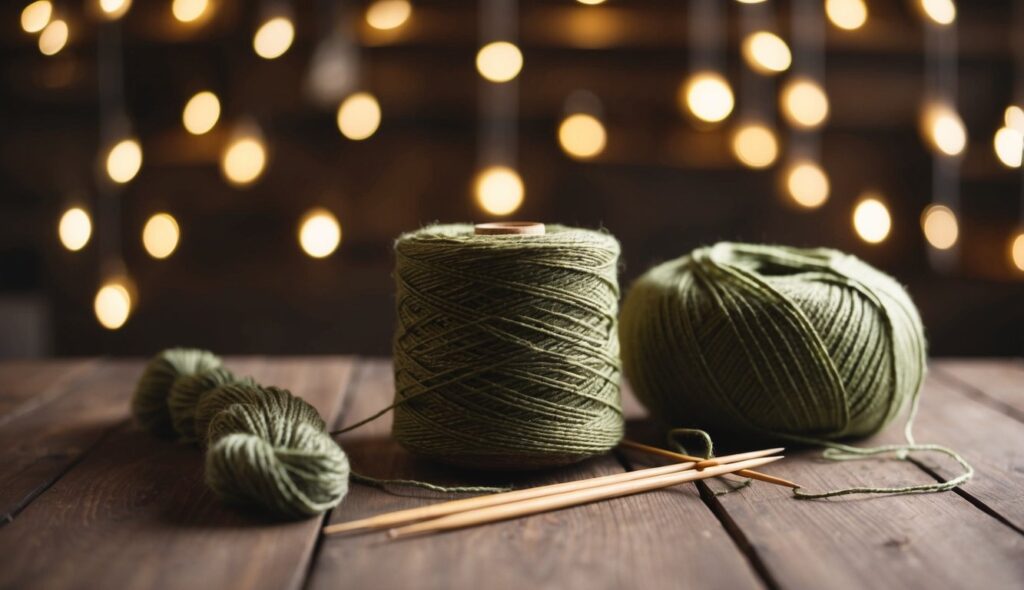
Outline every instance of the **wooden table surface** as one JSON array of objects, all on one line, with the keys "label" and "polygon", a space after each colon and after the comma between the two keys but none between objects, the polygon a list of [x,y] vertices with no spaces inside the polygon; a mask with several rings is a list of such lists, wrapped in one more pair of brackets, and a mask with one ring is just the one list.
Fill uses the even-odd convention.
[{"label": "wooden table surface", "polygon": [[[978,470],[974,480],[952,493],[894,497],[847,497],[825,501],[795,501],[786,489],[756,482],[740,492],[717,496],[703,482],[445,534],[394,542],[379,534],[343,538],[321,536],[321,525],[438,501],[432,494],[405,490],[384,491],[355,484],[341,506],[325,516],[297,522],[274,522],[221,505],[202,483],[202,459],[199,449],[150,437],[130,421],[128,400],[142,367],[142,360],[64,360],[0,363],[0,588],[533,588],[793,588],[1024,588],[1024,363],[1016,360],[941,360],[932,362],[916,430],[919,441],[944,443],[959,450]],[[386,360],[343,358],[247,358],[227,359],[228,366],[263,383],[285,386],[314,404],[330,424],[349,425],[389,402],[393,391],[390,365]],[[520,475],[473,473],[438,466],[407,456],[389,438],[389,416],[340,438],[356,469],[373,476],[419,478],[442,483],[531,485],[618,472],[647,465],[646,458],[618,452],[561,470]],[[838,463],[822,462],[817,451],[806,449],[764,470],[817,489],[852,485],[925,483],[957,472],[946,459],[922,456],[909,461],[882,460]],[[634,432],[647,430],[640,407],[628,394],[624,404]],[[897,441],[901,429],[894,426],[870,442]]]}]

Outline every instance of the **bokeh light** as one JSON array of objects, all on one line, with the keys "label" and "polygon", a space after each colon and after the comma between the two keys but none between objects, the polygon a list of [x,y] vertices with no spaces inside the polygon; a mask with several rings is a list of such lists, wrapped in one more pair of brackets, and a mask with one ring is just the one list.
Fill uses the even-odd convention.
[{"label": "bokeh light", "polygon": [[89,213],[80,207],[73,207],[66,210],[61,217],[58,226],[58,234],[61,244],[70,251],[77,251],[82,249],[89,241],[92,231],[92,223]]},{"label": "bokeh light", "polygon": [[183,23],[190,23],[196,21],[205,14],[209,7],[209,0],[174,0],[172,4],[172,15],[179,21]]},{"label": "bokeh light", "polygon": [[791,52],[787,44],[778,36],[773,33],[765,31],[760,31],[747,35],[742,44],[742,53],[747,63],[756,71],[766,74],[774,74],[784,71],[790,67],[792,60]]},{"label": "bokeh light", "polygon": [[921,219],[922,230],[926,239],[931,246],[937,249],[943,250],[951,248],[957,241],[959,233],[958,221],[953,211],[944,205],[931,205],[924,210]]},{"label": "bokeh light", "polygon": [[38,39],[38,47],[41,53],[48,56],[55,55],[63,49],[67,43],[69,38],[69,29],[67,23],[60,19],[54,19],[49,22],[42,31]]},{"label": "bokeh light", "polygon": [[746,166],[753,168],[764,168],[770,166],[776,161],[778,154],[778,142],[774,131],[765,125],[757,124],[748,124],[740,127],[734,134],[732,138],[732,150],[737,159]]},{"label": "bokeh light", "polygon": [[824,170],[817,164],[813,162],[798,162],[789,168],[786,175],[786,187],[790,196],[795,203],[802,207],[810,209],[817,208],[824,204],[828,198],[830,190],[830,183]]},{"label": "bokeh light", "polygon": [[368,25],[379,30],[392,30],[400,27],[406,23],[412,14],[412,6],[409,0],[376,0],[366,8],[365,18]]},{"label": "bokeh light", "polygon": [[732,90],[727,80],[720,73],[709,71],[695,73],[687,79],[681,87],[679,98],[682,105],[698,119],[707,122],[719,122],[725,119],[732,112],[734,105],[734,98]]},{"label": "bokeh light", "polygon": [[481,171],[477,176],[474,183],[474,190],[478,204],[485,211],[493,215],[508,215],[518,210],[524,199],[524,185],[518,173],[514,170],[505,166],[492,166]]},{"label": "bokeh light", "polygon": [[600,154],[606,146],[607,134],[604,126],[599,119],[589,114],[581,113],[575,113],[565,118],[561,123],[558,130],[558,139],[563,150],[569,155],[578,159],[590,159]]},{"label": "bokeh light", "polygon": [[50,21],[53,14],[53,4],[48,0],[38,0],[29,4],[22,10],[20,22],[23,30],[28,33],[37,33],[43,30]]},{"label": "bokeh light", "polygon": [[98,0],[99,7],[104,17],[110,20],[116,20],[125,14],[131,6],[133,0]]},{"label": "bokeh light", "polygon": [[143,154],[142,149],[138,141],[132,138],[126,138],[115,144],[108,153],[106,160],[106,170],[109,178],[116,183],[121,184],[129,182],[138,174],[143,162]]},{"label": "bokeh light", "polygon": [[890,212],[884,202],[876,196],[870,194],[863,196],[855,207],[853,215],[853,225],[859,237],[867,243],[876,244],[885,240],[891,231],[892,222]]},{"label": "bokeh light", "polygon": [[184,107],[182,117],[183,124],[187,131],[195,135],[201,135],[210,131],[216,124],[220,117],[221,107],[218,97],[212,91],[201,91],[191,97]]},{"label": "bokeh light", "polygon": [[237,138],[229,144],[222,156],[221,169],[224,176],[230,183],[236,186],[244,186],[252,183],[260,177],[264,170],[267,158],[265,147],[259,138],[251,136],[243,136]]},{"label": "bokeh light", "polygon": [[180,238],[180,228],[175,218],[168,213],[163,212],[152,215],[143,227],[142,242],[147,253],[154,258],[161,259],[169,257],[177,248]]},{"label": "bokeh light", "polygon": [[1024,109],[1016,105],[1011,105],[1006,108],[1004,115],[1004,119],[1005,125],[1023,134],[1024,134]]},{"label": "bokeh light", "polygon": [[956,156],[963,152],[967,139],[966,130],[962,120],[957,112],[948,106],[936,103],[926,107],[922,119],[923,132],[933,147],[940,152],[949,156]]},{"label": "bokeh light", "polygon": [[347,97],[340,105],[337,112],[337,125],[341,133],[347,138],[353,140],[365,140],[374,134],[380,125],[382,115],[380,106],[376,98],[368,92],[358,92]]},{"label": "bokeh light", "polygon": [[133,288],[126,278],[114,278],[105,282],[98,290],[94,300],[94,311],[97,319],[104,328],[111,330],[118,330],[128,321],[134,305],[132,293]]},{"label": "bokeh light", "polygon": [[328,210],[321,208],[316,208],[307,212],[299,222],[298,241],[303,251],[312,258],[324,258],[333,253],[338,247],[342,238],[342,229],[336,217]]},{"label": "bokeh light", "polygon": [[293,22],[288,17],[280,16],[268,20],[262,24],[256,32],[253,39],[253,47],[257,55],[265,59],[275,59],[284,54],[291,46],[294,40],[295,31]]},{"label": "bokeh light", "polygon": [[781,98],[783,114],[793,126],[806,129],[817,128],[825,122],[829,113],[829,102],[823,88],[815,81],[805,78],[797,78],[787,82],[783,89]]},{"label": "bokeh light", "polygon": [[832,24],[839,28],[846,30],[855,30],[860,28],[866,23],[868,16],[868,9],[864,0],[826,0],[825,9],[828,17]]},{"label": "bokeh light", "polygon": [[523,65],[523,57],[519,48],[514,44],[504,41],[496,41],[483,46],[478,52],[476,58],[476,67],[481,76],[492,82],[500,83],[509,81],[515,78],[521,70]]},{"label": "bokeh light", "polygon": [[1013,128],[1007,127],[1002,127],[994,134],[993,144],[994,150],[1000,162],[1004,165],[1011,168],[1019,168],[1022,163],[1022,151],[1024,151],[1024,135]]},{"label": "bokeh light", "polygon": [[937,24],[942,25],[949,25],[955,21],[957,14],[956,6],[952,0],[919,0],[919,7],[924,15]]},{"label": "bokeh light", "polygon": [[1011,238],[1010,247],[1010,258],[1017,270],[1024,272],[1024,231],[1021,231]]}]

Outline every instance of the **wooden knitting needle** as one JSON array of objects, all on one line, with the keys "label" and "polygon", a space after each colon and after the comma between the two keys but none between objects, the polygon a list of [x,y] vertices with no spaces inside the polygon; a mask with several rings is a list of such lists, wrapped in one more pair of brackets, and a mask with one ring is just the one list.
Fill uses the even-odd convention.
[{"label": "wooden knitting needle", "polygon": [[[625,439],[620,442],[621,446],[673,459],[678,461],[706,461],[700,458],[678,453],[671,451],[638,443]],[[796,489],[800,488],[801,486],[791,481],[755,471],[745,469],[735,473],[738,475],[765,482]],[[708,459],[707,461],[713,461],[716,459]]]},{"label": "wooden knitting needle", "polygon": [[462,499],[388,513],[358,520],[326,526],[323,530],[325,535],[362,532],[390,527],[461,512],[523,500],[590,488],[627,481],[697,469],[771,455],[781,452],[783,448],[775,448],[720,457],[710,461],[690,461],[653,468],[645,469],[593,478]]},{"label": "wooden knitting needle", "polygon": [[672,486],[691,481],[713,477],[777,461],[783,457],[768,457],[709,467],[701,471],[694,469],[676,473],[645,478],[537,498],[453,514],[448,516],[391,529],[387,533],[394,539],[461,528],[524,516],[637,493]]}]

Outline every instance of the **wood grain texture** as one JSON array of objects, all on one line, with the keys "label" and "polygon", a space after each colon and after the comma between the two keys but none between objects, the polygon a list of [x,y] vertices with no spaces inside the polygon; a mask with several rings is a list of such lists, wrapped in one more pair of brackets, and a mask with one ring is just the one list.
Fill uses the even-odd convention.
[{"label": "wood grain texture", "polygon": [[[967,459],[975,469],[975,475],[962,490],[1024,533],[1024,430],[1024,425],[1005,413],[956,387],[956,382],[945,381],[933,374],[928,377],[925,393],[929,396],[922,401],[915,430],[918,440],[922,442],[934,442],[951,447]],[[948,478],[959,473],[959,467],[929,455],[914,456],[916,461],[943,478]],[[1017,389],[1024,395],[1024,372]]]},{"label": "wood grain texture", "polygon": [[937,376],[956,385],[993,402],[1003,411],[1024,423],[1024,363],[1017,359],[994,360],[990,359],[944,359],[932,364],[932,370]]},{"label": "wood grain texture", "polygon": [[[818,501],[796,501],[787,490],[754,482],[748,489],[708,499],[720,505],[725,518],[733,522],[780,587],[790,589],[891,587],[898,588],[1013,588],[1024,579],[1024,537],[955,493],[896,496],[850,496]],[[812,491],[854,486],[889,486],[935,482],[934,478],[910,462],[884,459],[836,463],[820,459],[818,450],[787,451],[788,460],[771,465],[771,473],[797,481]],[[897,441],[902,429],[893,424],[882,436],[855,444],[866,446]],[[941,424],[931,424],[935,414],[930,408],[920,416],[921,430],[940,432]],[[923,403],[935,405],[946,401],[928,383]],[[989,449],[958,448],[972,455]]]},{"label": "wood grain texture", "polygon": [[68,390],[69,386],[82,378],[89,371],[95,369],[99,362],[94,359],[58,359],[56,360],[11,360],[0,363],[0,427],[16,417],[48,403]]},{"label": "wood grain texture", "polygon": [[[603,502],[471,529],[403,541],[388,541],[383,533],[323,539],[309,584],[312,589],[346,587],[359,588],[508,588],[551,587],[587,590],[641,586],[646,589],[690,587],[717,588],[757,588],[763,585],[721,526],[690,486]],[[487,474],[444,467],[408,456],[389,439],[390,416],[344,436],[342,442],[357,469],[374,476],[414,478],[449,484],[511,483],[518,487],[621,472],[623,466],[613,457],[598,458],[573,467],[531,474]],[[413,491],[399,495],[356,484],[341,507],[332,513],[330,522],[339,522],[438,501],[429,494]],[[343,424],[352,423],[390,402],[393,390],[390,363],[376,362],[365,365],[343,417]]]},{"label": "wood grain texture", "polygon": [[30,393],[33,387],[39,387],[38,394],[46,399],[34,404],[26,396],[19,408],[33,407],[12,414],[0,427],[0,486],[0,522],[7,522],[55,481],[87,451],[115,427],[128,419],[128,394],[125,389],[111,384],[130,383],[137,379],[140,366],[135,362],[118,361],[105,363],[84,371],[76,369],[77,365],[55,364],[52,369],[47,365],[39,365],[44,376],[32,375],[15,383],[9,391]]},{"label": "wood grain texture", "polygon": [[[82,399],[84,404],[108,407],[106,420],[122,424],[86,457],[31,504],[11,523],[0,530],[0,555],[4,555],[4,567],[0,568],[0,587],[39,588],[298,588],[304,579],[322,521],[319,517],[296,522],[274,522],[222,505],[202,483],[202,454],[197,448],[151,437],[126,420],[130,393],[142,367],[142,362],[120,363]],[[227,361],[228,367],[240,374],[252,374],[259,382],[284,386],[314,404],[330,423],[337,414],[352,365],[347,359]],[[109,392],[101,399],[101,389]]]}]

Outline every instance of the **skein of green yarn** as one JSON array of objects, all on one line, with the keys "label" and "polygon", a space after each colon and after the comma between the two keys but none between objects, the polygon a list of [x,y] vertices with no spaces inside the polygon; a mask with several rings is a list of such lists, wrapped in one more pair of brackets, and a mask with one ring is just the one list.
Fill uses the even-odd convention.
[{"label": "skein of green yarn", "polygon": [[168,404],[168,397],[174,384],[179,378],[186,377],[221,366],[221,360],[209,351],[183,348],[172,348],[158,354],[147,365],[134,393],[131,404],[132,412],[142,427],[148,431],[159,436],[168,437],[176,436],[176,432]]},{"label": "skein of green yarn", "polygon": [[237,379],[209,352],[191,349],[171,349],[156,356],[147,366],[140,380],[132,405],[133,412],[143,428],[162,435],[177,433],[182,441],[198,441],[207,447],[205,478],[211,489],[226,502],[258,507],[271,514],[291,518],[315,515],[338,504],[347,493],[350,470],[347,456],[326,431],[326,425],[314,407],[283,389],[256,385],[251,379]]},{"label": "skein of green yarn", "polygon": [[624,301],[620,331],[625,372],[639,398],[655,417],[672,426],[757,436],[800,437],[828,440],[869,435],[883,428],[918,393],[925,371],[925,341],[920,317],[906,292],[895,280],[853,257],[834,250],[721,243],[656,267],[637,280]]},{"label": "skein of green yarn", "polygon": [[396,243],[397,329],[394,341],[395,385],[393,437],[409,451],[453,464],[494,469],[523,469],[565,464],[608,451],[622,438],[623,424],[619,395],[620,369],[617,338],[618,242],[607,233],[549,225],[544,235],[475,235],[471,225],[436,225],[400,236]]}]

